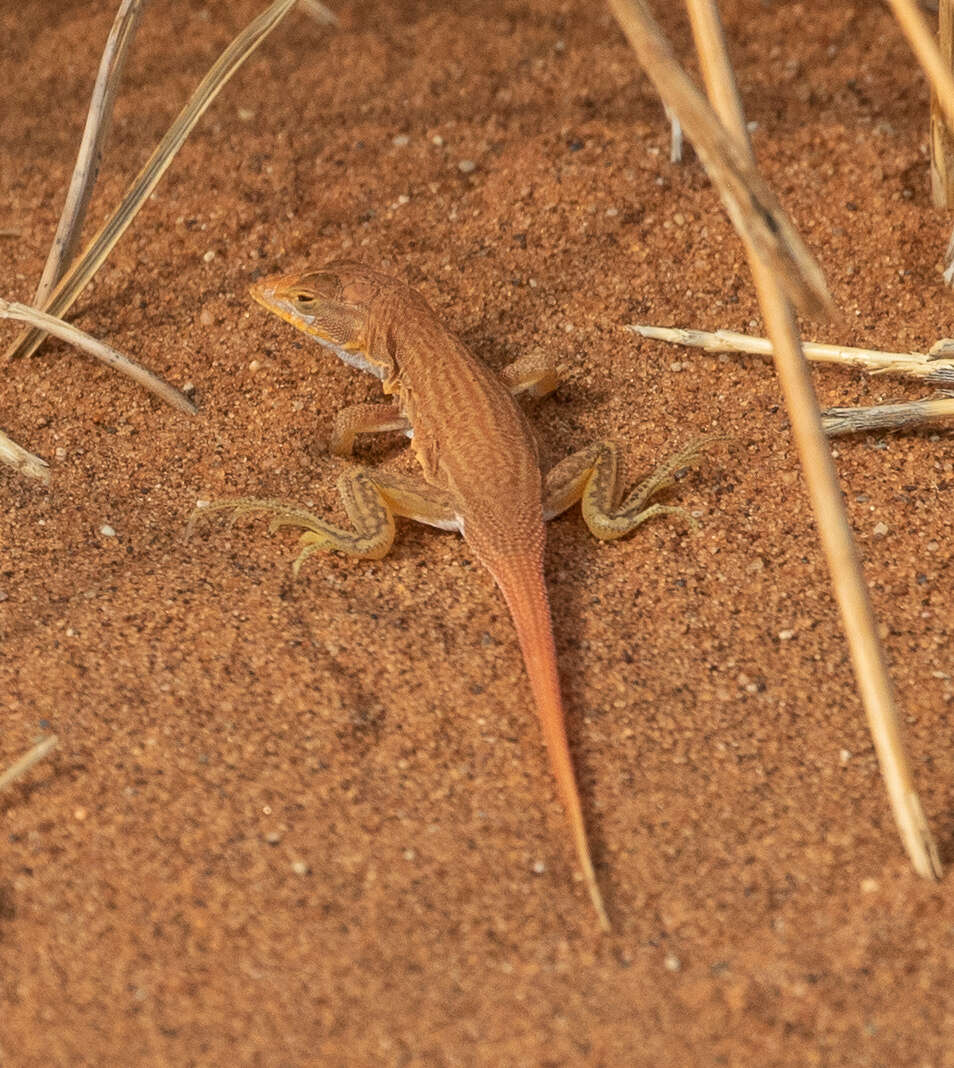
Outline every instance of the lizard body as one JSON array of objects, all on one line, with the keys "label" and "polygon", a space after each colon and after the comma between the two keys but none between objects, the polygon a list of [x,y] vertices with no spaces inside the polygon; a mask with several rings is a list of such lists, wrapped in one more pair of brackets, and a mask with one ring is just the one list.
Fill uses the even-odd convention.
[{"label": "lizard body", "polygon": [[567,740],[548,597],[544,576],[545,521],[582,499],[584,518],[598,538],[619,538],[652,516],[683,510],[647,502],[670,483],[672,474],[697,456],[705,438],[664,463],[619,505],[616,448],[605,441],[567,458],[542,478],[534,434],[511,394],[527,391],[540,396],[559,384],[554,366],[543,357],[524,357],[497,375],[477,360],[441,322],[419,293],[388,275],[354,262],[334,262],[319,270],[262,280],[251,287],[252,296],[264,307],[322,343],[350,365],[377,376],[393,403],[357,405],[339,412],[331,444],[333,454],[350,456],[356,433],[400,429],[409,434],[424,476],[422,481],[351,467],[337,483],[354,530],[343,530],[303,510],[274,501],[245,498],[206,506],[274,513],[272,527],[293,526],[305,529],[295,571],[314,550],[335,550],[363,558],[382,558],[392,546],[396,514],[460,533],[499,586],[513,618],[557,786],[569,820],[578,860],[602,929],[611,929],[592,863],[577,784]]}]

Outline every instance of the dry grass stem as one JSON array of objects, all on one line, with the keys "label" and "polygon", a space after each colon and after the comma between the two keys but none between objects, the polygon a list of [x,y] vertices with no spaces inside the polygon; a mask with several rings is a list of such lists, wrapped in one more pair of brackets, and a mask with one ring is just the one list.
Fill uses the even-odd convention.
[{"label": "dry grass stem", "polygon": [[[157,184],[199,119],[233,74],[288,12],[297,0],[277,0],[269,8],[255,19],[228,46],[201,82],[127,192],[121,204],[93,239],[80,258],[72,264],[54,288],[44,310],[59,318],[65,313],[102,264]],[[7,354],[9,358],[30,355],[43,340],[43,331],[31,329],[19,337]]]},{"label": "dry grass stem", "polygon": [[954,74],[949,63],[945,62],[933,32],[927,21],[918,9],[915,0],[887,0],[900,27],[917,59],[924,71],[937,101],[937,106],[943,115],[949,130],[954,131]]},{"label": "dry grass stem", "polygon": [[[944,209],[954,208],[954,135],[944,121],[942,110],[936,93],[931,94],[931,178],[933,202],[936,207]],[[939,50],[949,72],[954,62],[954,0],[943,0],[940,7],[938,36]]]},{"label": "dry grass stem", "polygon": [[[790,419],[821,541],[841,615],[863,703],[891,805],[904,846],[917,873],[927,877],[939,877],[942,871],[936,845],[920,804],[900,731],[893,691],[871,604],[845,511],[840,488],[812,386],[808,365],[802,353],[794,314],[773,265],[751,241],[744,237],[762,312],[773,345],[776,367]],[[686,0],[706,88],[720,116],[741,147],[750,153],[745,120],[714,0]]]},{"label": "dry grass stem", "polygon": [[170,405],[190,414],[195,414],[197,410],[193,402],[183,393],[141,365],[102,342],[64,321],[24,305],[0,299],[0,318],[7,318],[27,323],[75,346],[88,353],[101,362],[127,376]]},{"label": "dry grass stem", "polygon": [[954,416],[954,396],[941,396],[913,401],[865,407],[827,409],[822,414],[826,433],[831,437],[863,432],[905,429]]},{"label": "dry grass stem", "polygon": [[0,791],[21,777],[34,765],[50,753],[58,745],[58,738],[54,734],[33,746],[27,753],[0,774]]},{"label": "dry grass stem", "polygon": [[108,37],[93,90],[81,143],[67,195],[56,232],[33,303],[40,307],[45,306],[51,290],[74,255],[98,171],[110,124],[114,102],[127,56],[147,0],[122,0]]},{"label": "dry grass stem", "polygon": [[705,98],[682,69],[643,0],[608,0],[608,4],[665,105],[675,114],[715,186],[737,231],[772,267],[790,300],[806,315],[817,318],[832,315],[834,310],[823,273],[740,141],[731,137]]},{"label": "dry grass stem", "polygon": [[684,153],[684,140],[683,131],[678,118],[668,107],[664,105],[665,114],[670,123],[671,128],[670,149],[670,163],[677,164],[682,162]]},{"label": "dry grass stem", "polygon": [[954,286],[954,232],[952,232],[947,245],[944,256],[944,260],[945,268],[943,274],[944,281],[949,286]]},{"label": "dry grass stem", "polygon": [[45,461],[27,451],[0,430],[0,463],[11,467],[22,474],[48,483],[50,477],[48,466]]},{"label": "dry grass stem", "polygon": [[301,11],[310,15],[322,24],[336,27],[340,25],[337,15],[330,9],[318,0],[299,0],[299,7]]},{"label": "dry grass stem", "polygon": [[[931,384],[954,386],[954,358],[941,357],[938,353],[947,342],[941,342],[929,353],[899,353],[812,342],[801,342],[804,355],[813,362],[829,363],[860,368],[874,374],[893,374],[912,377]],[[633,323],[625,328],[647,338],[712,352],[726,352],[751,353],[766,356],[774,355],[770,339],[723,330],[711,332],[692,329],[659,327]]]}]

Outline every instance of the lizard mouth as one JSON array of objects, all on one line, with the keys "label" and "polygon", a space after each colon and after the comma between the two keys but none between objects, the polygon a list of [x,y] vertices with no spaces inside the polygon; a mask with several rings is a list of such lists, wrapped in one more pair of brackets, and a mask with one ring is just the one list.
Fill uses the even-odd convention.
[{"label": "lizard mouth", "polygon": [[264,281],[254,282],[249,288],[249,295],[258,303],[267,308],[271,307],[275,300],[275,285],[264,279]]}]

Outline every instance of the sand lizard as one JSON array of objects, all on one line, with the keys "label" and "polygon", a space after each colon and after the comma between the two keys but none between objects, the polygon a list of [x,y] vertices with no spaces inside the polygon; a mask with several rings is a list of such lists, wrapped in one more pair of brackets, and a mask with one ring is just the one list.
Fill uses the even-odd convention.
[{"label": "sand lizard", "polygon": [[512,615],[547,748],[588,891],[603,930],[611,929],[592,863],[577,784],[567,740],[548,597],[543,570],[546,522],[580,501],[587,526],[600,539],[620,538],[651,517],[684,510],[650,501],[712,439],[703,437],[669,459],[619,504],[617,446],[600,442],[561,461],[543,478],[532,430],[512,396],[523,391],[541,397],[559,384],[557,369],[549,358],[533,355],[519,359],[497,374],[477,360],[444,325],[419,293],[392,277],[355,262],[334,262],[320,269],[262,280],[252,286],[251,295],[263,306],[329,348],[346,363],[376,376],[394,403],[354,405],[339,412],[330,444],[332,454],[349,457],[358,433],[397,430],[407,432],[424,475],[421,480],[350,466],[337,483],[352,530],[343,530],[298,507],[278,501],[247,498],[214,502],[201,510],[233,509],[236,515],[257,510],[273,513],[272,529],[289,526],[305,529],[294,571],[315,550],[335,550],[354,557],[377,559],[388,553],[395,535],[395,515],[460,533],[500,587]]}]

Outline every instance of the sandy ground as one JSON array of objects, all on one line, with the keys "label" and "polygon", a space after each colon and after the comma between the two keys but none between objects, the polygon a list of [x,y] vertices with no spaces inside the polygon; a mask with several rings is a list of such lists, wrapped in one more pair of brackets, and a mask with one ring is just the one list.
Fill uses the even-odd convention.
[{"label": "sandy ground", "polygon": [[[954,907],[950,879],[936,886],[913,877],[893,831],[771,367],[756,358],[697,355],[634,339],[621,328],[632,320],[753,331],[762,326],[739,244],[696,160],[673,167],[660,106],[600,4],[346,0],[337,31],[294,13],[219,98],[74,313],[75,322],[195,392],[201,414],[181,416],[58,342],[3,369],[0,427],[52,463],[48,488],[0,471],[0,767],[52,730],[61,748],[0,799],[0,1060],[5,1065],[953,1065]],[[603,436],[620,442],[632,477],[706,430],[732,437],[672,492],[702,526],[654,522],[623,543],[595,543],[576,511],[552,523],[547,561],[572,741],[614,934],[599,936],[551,783],[511,625],[499,595],[456,536],[404,525],[392,556],[370,565],[316,556],[293,582],[294,534],[268,535],[259,519],[183,532],[196,500],[235,495],[283,496],[341,516],[325,442],[339,406],[376,397],[377,388],[250,304],[246,286],[258,275],[323,262],[347,251],[414,283],[479,356],[495,367],[544,346],[569,367],[556,395],[527,405],[548,464]],[[922,350],[953,329],[938,264],[951,224],[928,198],[926,87],[881,3],[726,1],[726,21],[762,167],[824,265],[845,323],[807,331],[833,341]],[[837,461],[903,707],[919,785],[947,864],[954,864],[950,543],[954,466],[945,430],[841,441]],[[0,9],[0,229],[0,295],[30,299],[55,225],[114,3],[29,0]],[[154,0],[130,61],[89,229],[103,219],[199,78],[262,0],[181,4]],[[826,369],[815,376],[824,404],[874,403],[918,394],[905,383]],[[412,467],[401,438],[362,441],[362,460]],[[662,18],[684,55],[690,42],[683,17]]]}]

